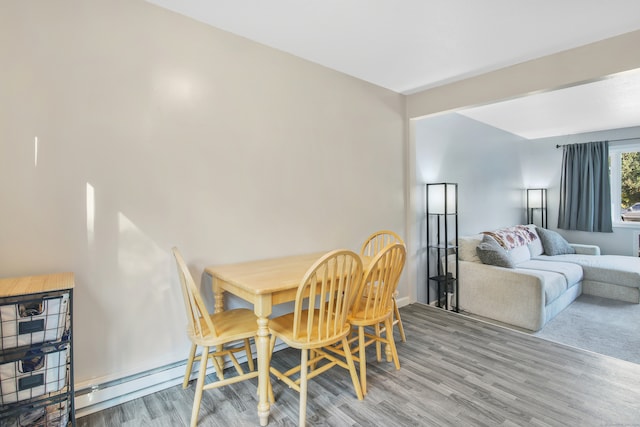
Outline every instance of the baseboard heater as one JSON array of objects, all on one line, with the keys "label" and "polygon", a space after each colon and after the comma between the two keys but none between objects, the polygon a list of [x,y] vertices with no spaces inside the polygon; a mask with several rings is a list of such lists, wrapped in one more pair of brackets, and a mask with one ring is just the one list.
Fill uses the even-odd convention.
[{"label": "baseboard heater", "polygon": [[[75,388],[75,407],[76,419],[87,415],[145,396],[183,383],[186,366],[186,359],[120,378],[96,384]],[[283,342],[276,345],[275,352],[287,347]],[[225,369],[233,367],[232,363],[228,359],[225,364]],[[191,380],[197,379],[198,369],[192,373]],[[246,362],[246,357],[239,357],[237,362],[242,363]],[[209,362],[208,369],[214,366]],[[254,349],[254,359],[256,354]]]}]

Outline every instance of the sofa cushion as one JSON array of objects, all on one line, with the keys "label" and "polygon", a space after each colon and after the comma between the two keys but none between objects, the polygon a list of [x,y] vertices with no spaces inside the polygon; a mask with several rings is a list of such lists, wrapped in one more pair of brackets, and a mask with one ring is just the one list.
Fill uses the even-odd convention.
[{"label": "sofa cushion", "polygon": [[594,281],[629,287],[640,288],[640,257],[625,256],[619,255],[602,255],[596,256],[590,255],[568,254],[554,256],[541,256],[536,258],[545,262],[552,261],[566,263],[574,263],[580,266],[583,270],[584,279]]},{"label": "sofa cushion", "polygon": [[459,237],[458,242],[458,255],[460,260],[464,261],[475,262],[480,263],[481,261],[477,254],[476,249],[481,242],[483,238],[483,234],[475,234],[477,235],[465,236]]},{"label": "sofa cushion", "polygon": [[568,288],[567,282],[565,276],[559,273],[552,271],[528,269],[518,267],[516,270],[539,277],[543,285],[544,299],[544,304],[545,306],[551,303],[566,292]]},{"label": "sofa cushion", "polygon": [[509,268],[514,268],[515,266],[508,252],[492,237],[488,235],[484,235],[482,240],[478,245],[476,249],[477,254],[482,263],[492,265]]},{"label": "sofa cushion", "polygon": [[[535,259],[519,264],[517,268],[522,268],[534,270],[552,271],[561,274],[565,277],[567,283],[567,287],[570,287],[582,281],[584,276],[583,269],[581,266],[575,263],[567,262],[550,262],[539,259]],[[544,258],[548,260],[548,257]]]},{"label": "sofa cushion", "polygon": [[544,250],[544,254],[552,256],[566,254],[574,254],[575,250],[560,234],[554,231],[537,227],[536,228],[537,233],[540,237]]}]

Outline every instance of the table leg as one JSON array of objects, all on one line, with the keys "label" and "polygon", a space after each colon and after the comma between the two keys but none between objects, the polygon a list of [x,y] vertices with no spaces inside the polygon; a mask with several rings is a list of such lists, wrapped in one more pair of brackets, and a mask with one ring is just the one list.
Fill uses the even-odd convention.
[{"label": "table leg", "polygon": [[267,426],[270,410],[270,406],[268,396],[268,385],[270,380],[269,365],[270,338],[268,326],[268,318],[262,317],[258,317],[258,326],[256,342],[259,375],[258,390],[259,399],[258,408],[258,414],[261,426]]},{"label": "table leg", "polygon": [[[253,303],[254,307],[254,312],[257,317],[257,329],[255,341],[257,351],[258,373],[258,403],[257,410],[261,426],[267,426],[270,412],[269,394],[270,374],[269,364],[270,358],[270,335],[268,326],[269,322],[269,317],[272,311],[272,294],[264,294],[252,296],[249,294],[242,293],[243,296],[249,296],[248,301]],[[224,311],[223,294],[226,286],[230,285],[214,276],[212,282],[215,299],[215,313]]]},{"label": "table leg", "polygon": [[217,283],[217,280],[214,276],[212,279],[213,284],[214,302],[214,313],[219,313],[224,311],[224,292],[221,288]]},{"label": "table leg", "polygon": [[[224,291],[221,287],[216,277],[212,277],[212,287],[214,295],[214,313],[219,313],[224,311]],[[216,371],[220,379],[224,378],[224,373],[219,371],[218,366],[224,369],[224,357],[217,357],[218,365],[216,365]],[[217,346],[215,351],[223,351],[223,346]]]}]

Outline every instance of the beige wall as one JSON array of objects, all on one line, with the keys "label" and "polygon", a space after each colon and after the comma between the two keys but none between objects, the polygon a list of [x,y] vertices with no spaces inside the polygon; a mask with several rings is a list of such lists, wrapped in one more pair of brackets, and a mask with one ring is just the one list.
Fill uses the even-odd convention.
[{"label": "beige wall", "polygon": [[[174,244],[181,248],[198,282],[205,265],[346,247],[358,250],[360,242],[373,230],[387,227],[404,235],[404,178],[405,100],[403,96],[212,28],[138,0],[60,0],[53,2],[4,0],[0,12],[0,98],[0,192],[3,196],[0,231],[0,275],[9,276],[74,270],[77,280],[75,307],[76,381],[80,386],[133,373],[186,358],[188,347],[184,332],[185,318],[170,249]],[[205,295],[212,300],[208,282],[204,281]],[[409,295],[405,280],[400,293]]]},{"label": "beige wall", "polygon": [[[0,9],[0,192],[4,200],[0,220],[0,276],[35,274],[64,270],[76,272],[76,381],[81,385],[130,374],[185,358],[187,349],[183,310],[169,248],[178,244],[199,282],[204,265],[343,247],[355,248],[370,231],[386,227],[404,234],[407,223],[410,257],[400,291],[404,298],[415,298],[416,264],[421,219],[414,140],[404,151],[405,120],[569,85],[640,66],[635,50],[640,41],[640,31],[413,95],[405,97],[193,21],[141,1],[113,0],[60,0],[53,2],[4,0]],[[404,169],[412,199],[405,210]],[[212,300],[206,279],[202,291]]]}]

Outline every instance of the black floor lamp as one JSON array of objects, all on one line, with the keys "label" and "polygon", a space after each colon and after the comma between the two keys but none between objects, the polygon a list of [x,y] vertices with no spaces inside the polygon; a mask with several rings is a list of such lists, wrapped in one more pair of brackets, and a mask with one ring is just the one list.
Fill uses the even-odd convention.
[{"label": "black floor lamp", "polygon": [[547,189],[543,188],[534,188],[532,189],[526,189],[526,201],[527,223],[536,225],[536,219],[540,219],[540,228],[547,228]]}]

